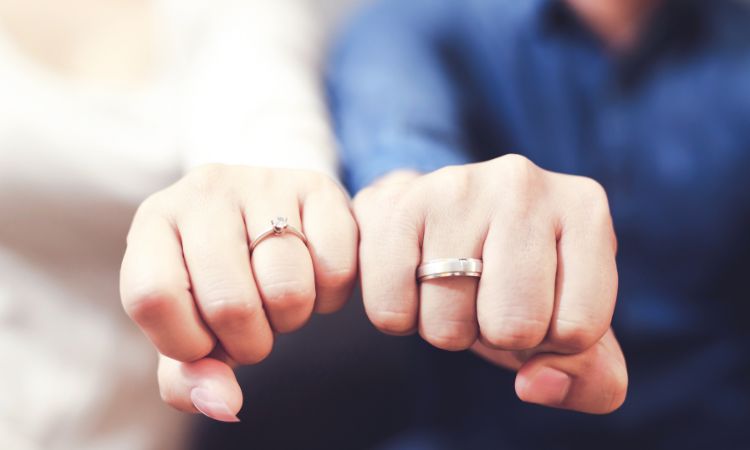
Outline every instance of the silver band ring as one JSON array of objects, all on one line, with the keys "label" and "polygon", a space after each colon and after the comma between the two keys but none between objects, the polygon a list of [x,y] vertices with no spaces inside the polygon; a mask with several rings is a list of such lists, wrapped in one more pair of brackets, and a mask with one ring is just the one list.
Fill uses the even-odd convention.
[{"label": "silver band ring", "polygon": [[433,279],[451,277],[463,277],[480,278],[483,270],[483,263],[481,259],[465,258],[453,258],[451,259],[439,259],[427,261],[421,264],[416,271],[417,280],[420,282]]},{"label": "silver band ring", "polygon": [[295,236],[301,240],[307,246],[307,239],[303,233],[293,226],[289,225],[287,217],[280,216],[270,221],[272,227],[262,233],[250,243],[250,252],[252,253],[261,242],[267,238],[274,236],[282,236],[289,233]]}]

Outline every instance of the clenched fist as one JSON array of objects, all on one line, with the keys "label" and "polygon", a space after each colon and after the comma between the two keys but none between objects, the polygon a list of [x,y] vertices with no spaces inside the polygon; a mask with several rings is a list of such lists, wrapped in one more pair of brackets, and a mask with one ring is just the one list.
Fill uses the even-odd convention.
[{"label": "clenched fist", "polygon": [[[160,354],[159,383],[164,400],[182,411],[201,412],[218,420],[235,421],[242,402],[242,394],[232,371],[233,365],[257,363],[271,352],[275,332],[286,333],[302,327],[314,310],[325,313],[339,309],[350,295],[357,268],[357,229],[350,210],[348,196],[330,179],[310,172],[215,165],[196,169],[174,185],[146,200],[138,210],[130,231],[121,274],[121,296],[125,310],[149,338]],[[292,233],[272,234],[256,243],[257,238],[272,228],[271,221],[281,216],[304,236]]]},{"label": "clenched fist", "polygon": [[[426,175],[403,172],[393,173],[361,192],[354,200],[354,210],[360,229],[360,271],[366,312],[374,325],[386,333],[400,335],[418,331],[427,342],[447,351],[470,349],[498,364],[518,371],[515,388],[521,400],[591,413],[608,413],[623,403],[627,386],[627,373],[622,353],[610,327],[617,294],[616,241],[606,195],[600,186],[590,179],[553,173],[541,169],[521,156],[509,155],[484,163],[443,169]],[[414,274],[422,262],[446,258],[474,258],[484,260],[481,279],[461,277],[441,278],[418,282]]]}]

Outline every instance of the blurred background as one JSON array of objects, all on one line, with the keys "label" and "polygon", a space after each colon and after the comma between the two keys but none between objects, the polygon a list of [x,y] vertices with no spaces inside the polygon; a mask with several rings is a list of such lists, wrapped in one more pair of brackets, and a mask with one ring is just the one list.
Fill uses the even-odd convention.
[{"label": "blurred background", "polygon": [[[127,230],[134,211],[144,198],[174,182],[193,165],[212,160],[276,166],[300,166],[335,174],[336,165],[331,155],[318,158],[231,153],[231,149],[254,148],[265,142],[226,117],[266,117],[268,109],[238,108],[242,98],[254,99],[261,89],[248,89],[249,80],[273,78],[275,65],[287,65],[285,58],[306,61],[296,83],[319,90],[319,98],[304,99],[292,109],[326,116],[321,72],[328,42],[361,0],[0,0],[0,450],[325,449],[386,448],[390,440],[417,425],[412,420],[430,410],[433,424],[450,424],[461,411],[484,401],[517,404],[518,418],[538,412],[536,407],[519,403],[513,389],[513,374],[501,372],[471,354],[439,352],[415,338],[392,338],[375,331],[365,318],[360,298],[355,297],[340,314],[315,318],[299,332],[279,338],[272,355],[261,364],[238,370],[246,398],[240,424],[224,424],[175,412],[161,402],[156,383],[156,357],[149,344],[121,310],[118,292],[118,272]],[[458,368],[471,368],[499,388],[483,399],[465,393],[473,387]],[[444,370],[439,384],[428,390],[416,374],[423,358]],[[452,405],[452,412],[441,410],[427,392],[442,391],[441,403]],[[588,418],[591,442],[597,442],[597,418]],[[489,427],[504,418],[487,417]],[[216,148],[216,135],[222,138],[222,151]],[[196,123],[212,125],[197,131]]]}]

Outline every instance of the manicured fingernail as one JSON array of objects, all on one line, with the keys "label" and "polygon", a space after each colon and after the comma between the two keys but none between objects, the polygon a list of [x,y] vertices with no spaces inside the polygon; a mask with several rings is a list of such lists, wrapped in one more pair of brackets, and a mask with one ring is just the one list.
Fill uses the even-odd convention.
[{"label": "manicured fingernail", "polygon": [[519,376],[516,381],[516,392],[520,399],[526,402],[540,404],[550,406],[561,406],[566,399],[572,383],[571,377],[565,373],[555,369],[544,366],[528,377],[523,377]]},{"label": "manicured fingernail", "polygon": [[208,389],[202,388],[193,388],[190,395],[193,404],[201,413],[208,417],[218,421],[235,423],[240,421],[238,417],[231,412],[227,404],[220,398]]}]

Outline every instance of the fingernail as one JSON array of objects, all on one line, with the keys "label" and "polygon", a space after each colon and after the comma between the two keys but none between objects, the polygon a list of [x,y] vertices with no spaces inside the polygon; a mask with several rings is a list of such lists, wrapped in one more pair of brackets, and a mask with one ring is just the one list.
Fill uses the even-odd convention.
[{"label": "fingernail", "polygon": [[196,409],[206,416],[218,421],[235,423],[240,421],[238,417],[232,413],[227,404],[220,398],[208,389],[202,388],[193,388],[190,394],[191,400]]},{"label": "fingernail", "polygon": [[516,392],[520,399],[526,402],[550,406],[561,406],[566,399],[572,383],[572,378],[564,372],[544,366],[528,377],[523,377],[519,376],[516,381]]}]

